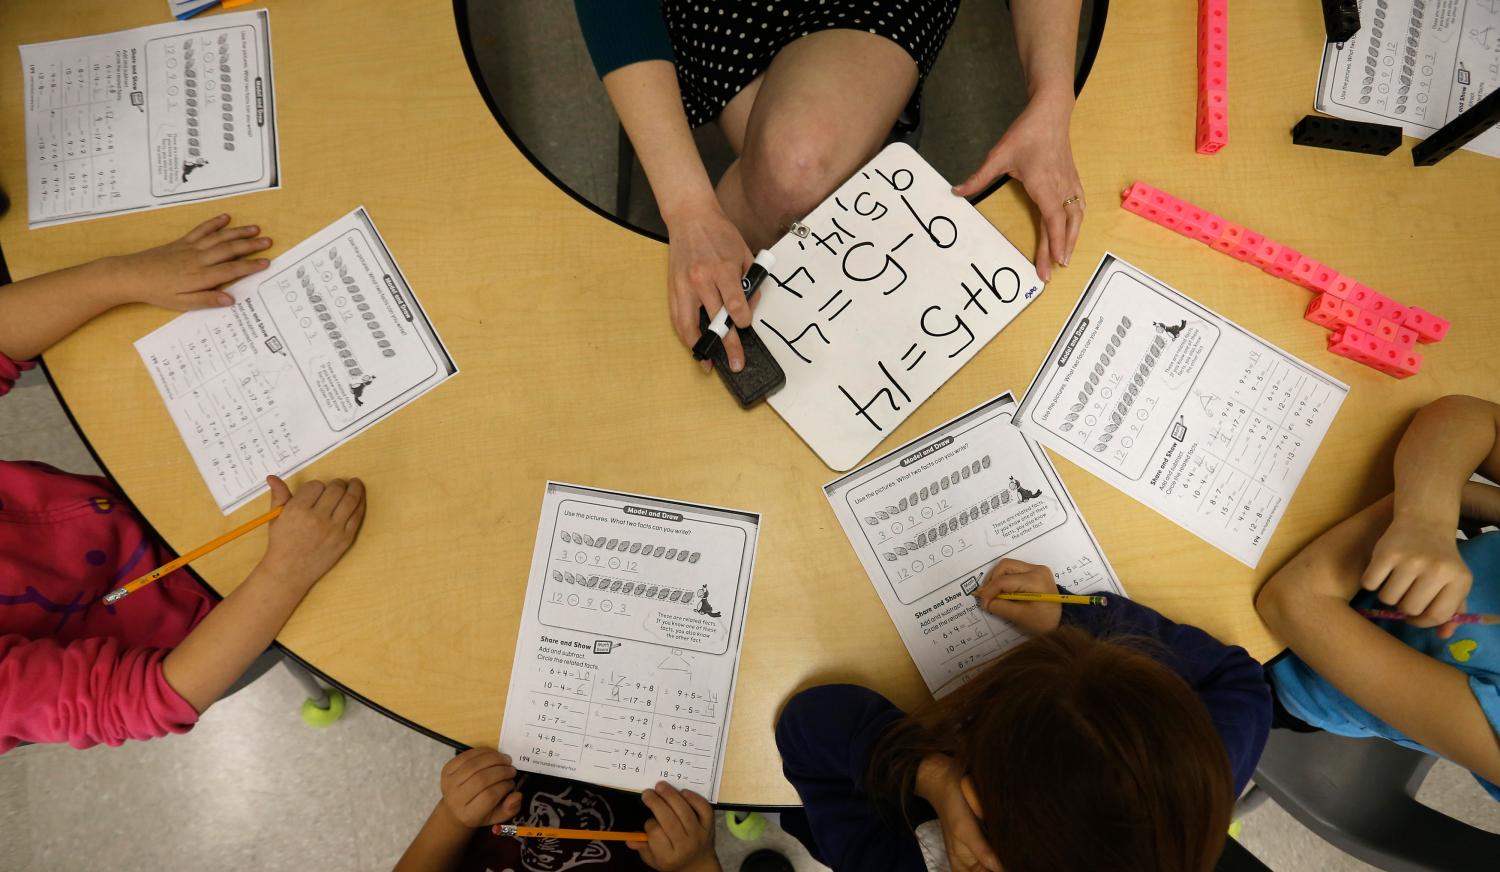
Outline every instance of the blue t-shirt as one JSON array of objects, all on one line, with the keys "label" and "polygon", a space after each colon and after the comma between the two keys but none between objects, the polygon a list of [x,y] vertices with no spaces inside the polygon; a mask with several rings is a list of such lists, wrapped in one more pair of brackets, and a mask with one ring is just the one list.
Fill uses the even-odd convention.
[{"label": "blue t-shirt", "polygon": [[[1377,736],[1426,753],[1434,753],[1365,710],[1321,677],[1295,655],[1289,655],[1273,665],[1271,671],[1278,698],[1290,713],[1314,726],[1336,734],[1354,737]],[[1500,625],[1461,625],[1450,640],[1439,639],[1433,629],[1417,629],[1402,621],[1379,621],[1381,628],[1415,649],[1467,673],[1470,688],[1493,729],[1500,733]],[[1473,575],[1474,582],[1466,603],[1468,613],[1500,614],[1500,533],[1490,533],[1458,543],[1460,554]],[[1362,592],[1353,602],[1356,607],[1382,608],[1374,593]],[[1480,784],[1495,798],[1500,800],[1500,787],[1479,777]]]}]

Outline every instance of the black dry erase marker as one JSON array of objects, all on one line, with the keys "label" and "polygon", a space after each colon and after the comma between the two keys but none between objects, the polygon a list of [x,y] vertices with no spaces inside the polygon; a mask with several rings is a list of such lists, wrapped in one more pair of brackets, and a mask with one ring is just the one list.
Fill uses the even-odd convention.
[{"label": "black dry erase marker", "polygon": [[[712,356],[716,346],[728,332],[729,324],[729,315],[727,307],[721,307],[693,347],[692,352],[695,359],[704,360]],[[769,250],[762,250],[756,256],[750,268],[742,279],[742,289],[747,300],[751,299],[761,283],[768,274],[775,261],[774,255]]]}]

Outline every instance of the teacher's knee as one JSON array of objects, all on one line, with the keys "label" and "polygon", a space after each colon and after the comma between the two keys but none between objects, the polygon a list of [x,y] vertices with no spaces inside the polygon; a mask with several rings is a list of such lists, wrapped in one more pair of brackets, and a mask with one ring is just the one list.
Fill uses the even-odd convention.
[{"label": "teacher's knee", "polygon": [[825,199],[843,180],[835,149],[836,141],[834,131],[807,126],[794,130],[776,130],[777,125],[767,123],[766,130],[747,144],[743,167],[746,199],[759,218],[779,228],[804,217]]}]

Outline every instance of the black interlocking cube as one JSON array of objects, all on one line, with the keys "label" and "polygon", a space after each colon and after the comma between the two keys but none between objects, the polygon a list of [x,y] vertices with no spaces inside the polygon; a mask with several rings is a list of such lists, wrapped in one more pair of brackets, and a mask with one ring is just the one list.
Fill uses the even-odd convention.
[{"label": "black interlocking cube", "polygon": [[1361,25],[1357,0],[1322,0],[1327,43],[1341,43],[1349,41],[1359,30]]},{"label": "black interlocking cube", "polygon": [[1462,147],[1481,133],[1500,123],[1500,90],[1492,92],[1477,104],[1449,122],[1413,149],[1413,161],[1416,166],[1431,166]]},{"label": "black interlocking cube", "polygon": [[1298,122],[1291,131],[1294,144],[1367,154],[1387,155],[1401,144],[1402,130],[1399,126],[1359,122],[1309,115]]}]

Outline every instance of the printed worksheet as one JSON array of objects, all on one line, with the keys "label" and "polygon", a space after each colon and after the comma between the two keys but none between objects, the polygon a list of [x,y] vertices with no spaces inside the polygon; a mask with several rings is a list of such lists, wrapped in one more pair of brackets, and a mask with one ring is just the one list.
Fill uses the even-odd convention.
[{"label": "printed worksheet", "polygon": [[364,208],[358,208],[272,261],[268,268],[224,289],[237,301],[230,307],[184,313],[135,344],[218,506],[227,515],[265,491],[266,474],[286,475],[299,470],[457,373],[456,367]]},{"label": "printed worksheet", "polygon": [[642,790],[662,780],[716,800],[721,778],[759,527],[758,514],[550,482],[544,498],[498,745],[522,770],[546,773],[627,790]]},{"label": "printed worksheet", "polygon": [[830,468],[844,472],[857,464],[1033,300],[1044,288],[1031,263],[909,146],[897,142],[884,149],[771,248],[777,261],[761,291],[752,326],[786,374],[786,383],[767,401]]},{"label": "printed worksheet", "polygon": [[[1326,45],[1314,104],[1317,110],[1348,120],[1400,125],[1407,135],[1425,138],[1500,87],[1500,0],[1363,0],[1360,4],[1361,28],[1350,42]],[[1500,129],[1490,128],[1464,147],[1491,156],[1500,156]]]},{"label": "printed worksheet", "polygon": [[1107,252],[1016,411],[1016,421],[1024,432],[1252,568],[1259,559],[1347,393],[1347,386],[1243,329]]},{"label": "printed worksheet", "polygon": [[32,228],[279,187],[279,173],[268,12],[262,9],[185,22],[164,23],[115,33],[21,46],[25,101],[29,224]]},{"label": "printed worksheet", "polygon": [[982,610],[973,596],[991,565],[1007,557],[1050,566],[1060,585],[1075,593],[1123,593],[1123,588],[1045,453],[1013,425],[1014,399],[1008,392],[824,486],[825,495],[930,690],[938,698],[969,681],[989,662],[1026,638],[1017,627]]}]

